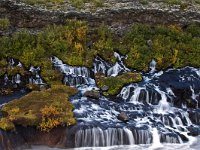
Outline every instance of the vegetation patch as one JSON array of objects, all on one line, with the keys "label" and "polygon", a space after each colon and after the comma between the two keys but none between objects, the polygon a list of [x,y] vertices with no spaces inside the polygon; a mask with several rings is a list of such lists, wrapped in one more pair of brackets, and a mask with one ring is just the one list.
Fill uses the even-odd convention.
[{"label": "vegetation patch", "polygon": [[190,24],[187,28],[183,29],[178,26],[174,25],[167,26],[152,26],[139,24],[135,24],[132,28],[125,36],[123,39],[123,45],[125,45],[121,48],[127,50],[128,57],[125,61],[125,63],[128,67],[133,68],[144,71],[148,70],[148,66],[150,61],[154,58],[157,62],[157,69],[164,69],[170,67],[181,68],[179,67],[190,66],[199,67],[200,61],[198,57],[200,54],[200,35],[199,37],[200,25],[198,24]]},{"label": "vegetation patch", "polygon": [[9,28],[10,24],[10,23],[9,19],[5,18],[3,18],[1,19],[0,17],[0,30],[5,30]]},{"label": "vegetation patch", "polygon": [[142,80],[142,75],[138,73],[137,73],[127,72],[129,73],[125,73],[121,75],[114,77],[110,76],[112,77],[105,77],[105,75],[101,73],[97,73],[95,76],[96,82],[98,87],[101,88],[105,86],[108,86],[108,91],[103,93],[103,94],[108,96],[109,95],[114,95],[118,94],[118,93],[123,87],[124,86],[127,84],[133,83],[134,82],[138,82]]},{"label": "vegetation patch", "polygon": [[73,66],[81,66],[92,67],[94,58],[98,55],[110,63],[114,63],[116,59],[113,54],[116,49],[121,53],[128,55],[128,59],[125,60],[125,64],[129,67],[141,71],[148,71],[149,62],[154,58],[158,63],[157,69],[164,69],[168,67],[178,67],[190,66],[199,67],[200,61],[198,57],[200,53],[200,24],[192,24],[183,29],[176,25],[164,26],[153,26],[141,24],[136,24],[121,38],[114,38],[115,36],[104,24],[91,33],[88,29],[87,23],[75,20],[68,20],[64,26],[55,25],[46,27],[42,31],[35,35],[33,35],[27,31],[18,32],[11,36],[6,36],[0,37],[0,65],[5,63],[4,59],[8,57],[12,57],[21,61],[27,68],[31,65],[36,66],[40,66],[42,69],[42,76],[48,83],[56,80],[60,77],[52,67],[50,59],[51,56],[56,56],[63,60],[66,63]]},{"label": "vegetation patch", "polygon": [[64,126],[74,125],[76,122],[73,112],[73,106],[69,101],[69,97],[75,94],[76,93],[76,89],[62,85],[54,85],[50,89],[43,91],[34,91],[23,97],[19,99],[14,100],[8,104],[4,105],[2,109],[3,117],[0,121],[0,128],[4,129],[5,130],[14,130],[14,125],[31,126],[35,126],[41,130],[44,131],[49,131],[53,128],[60,125],[66,125]]}]

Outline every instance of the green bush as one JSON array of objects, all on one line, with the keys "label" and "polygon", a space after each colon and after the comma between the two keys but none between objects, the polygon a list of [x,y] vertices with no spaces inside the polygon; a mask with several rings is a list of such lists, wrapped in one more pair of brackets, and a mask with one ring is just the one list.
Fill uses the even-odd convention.
[{"label": "green bush", "polygon": [[0,17],[0,30],[5,30],[9,28],[10,24],[10,23],[9,19],[5,18],[1,19]]}]

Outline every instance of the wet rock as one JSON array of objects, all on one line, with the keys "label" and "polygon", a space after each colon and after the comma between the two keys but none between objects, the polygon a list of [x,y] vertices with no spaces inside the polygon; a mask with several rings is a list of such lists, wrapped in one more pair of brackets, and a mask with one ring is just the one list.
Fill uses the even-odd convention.
[{"label": "wet rock", "polygon": [[93,91],[86,91],[84,94],[85,97],[87,97],[95,99],[99,99],[100,98],[100,94],[99,91],[91,90]]},{"label": "wet rock", "polygon": [[189,111],[189,118],[191,119],[192,123],[197,124],[195,125],[200,125],[200,110],[199,109],[197,110]]},{"label": "wet rock", "polygon": [[109,88],[107,85],[105,85],[101,87],[101,91],[103,92],[107,92]]},{"label": "wet rock", "polygon": [[147,43],[148,46],[151,47],[152,47],[153,43],[152,40],[148,40]]},{"label": "wet rock", "polygon": [[195,136],[196,136],[200,135],[200,131],[199,127],[189,126],[191,127],[188,127],[189,132],[188,135]]},{"label": "wet rock", "polygon": [[129,121],[129,117],[128,116],[125,112],[121,112],[117,117],[117,119],[118,119],[124,122],[128,122]]},{"label": "wet rock", "polygon": [[16,126],[16,132],[8,132],[1,130],[0,131],[0,150],[10,150],[27,149],[31,147],[31,145],[45,145],[51,147],[67,148],[71,148],[74,147],[74,132],[71,128],[67,127],[62,127],[60,126],[51,130],[50,132],[43,132],[34,127],[28,127]]}]

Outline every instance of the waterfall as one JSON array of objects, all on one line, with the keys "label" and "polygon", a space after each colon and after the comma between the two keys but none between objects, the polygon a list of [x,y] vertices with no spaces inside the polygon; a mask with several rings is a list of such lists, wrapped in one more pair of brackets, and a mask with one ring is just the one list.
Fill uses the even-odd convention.
[{"label": "waterfall", "polygon": [[94,66],[94,70],[93,68],[94,73],[100,72],[108,76],[116,76],[121,73],[128,72],[130,72],[130,68],[129,70],[125,65],[124,66],[123,59],[127,59],[126,58],[125,56],[122,56],[116,52],[115,51],[114,55],[116,59],[116,63],[113,65],[110,64],[105,61],[101,58],[100,57],[96,57],[96,58],[93,64]]},{"label": "waterfall", "polygon": [[76,132],[75,137],[75,147],[92,147],[90,146],[97,147],[104,146],[125,145],[144,144],[149,144],[151,140],[151,134],[147,131],[137,129],[139,130],[136,130],[132,131],[129,129],[125,127],[123,128],[114,128],[102,129],[98,127],[92,127],[94,128],[84,129],[80,129]]},{"label": "waterfall", "polygon": [[154,73],[156,70],[156,64],[157,64],[155,60],[153,59],[150,63],[149,67],[150,69],[150,73]]},{"label": "waterfall", "polygon": [[154,149],[163,147],[164,146],[160,143],[160,139],[157,128],[153,128],[152,130],[152,134],[153,138],[152,145],[150,148],[150,149]]},{"label": "waterfall", "polygon": [[161,100],[159,102],[158,107],[155,111],[158,113],[160,113],[164,114],[169,112],[170,108],[170,106],[168,102],[167,103],[167,99],[166,92],[165,94],[162,90],[161,92],[160,90],[157,86],[155,90],[159,92],[157,93],[160,93],[161,97]]},{"label": "waterfall", "polygon": [[52,62],[55,67],[56,68],[65,75],[64,78],[63,83],[67,85],[73,86],[88,85],[94,85],[95,83],[94,79],[91,78],[91,74],[89,69],[85,67],[75,67],[64,64],[61,60],[54,56],[51,60],[52,60]]},{"label": "waterfall", "polygon": [[16,74],[14,77],[13,82],[17,84],[20,84],[21,82],[21,75],[20,74]]},{"label": "waterfall", "polygon": [[[145,144],[151,144],[151,148],[157,148],[162,147],[162,143],[183,143],[190,139],[191,137],[185,134],[190,134],[200,127],[192,123],[194,123],[189,114],[190,109],[189,108],[188,100],[193,100],[196,107],[200,92],[196,92],[200,90],[199,70],[191,67],[187,67],[180,69],[169,69],[165,71],[156,72],[156,64],[155,60],[152,60],[149,67],[151,72],[143,73],[143,81],[138,83],[132,83],[123,87],[120,92],[116,97],[105,97],[102,95],[94,101],[91,97],[77,95],[71,98],[71,103],[75,106],[74,113],[77,120],[79,129],[76,128],[75,135],[75,147],[94,147],[105,146],[122,145]],[[98,90],[94,80],[92,74],[88,68],[84,67],[66,65],[61,60],[56,57],[52,57],[52,62],[56,69],[57,69],[64,74],[63,83],[72,86],[77,86],[81,94],[81,95],[88,90]],[[110,64],[98,56],[95,58],[92,70],[94,74],[100,72],[108,76],[116,76],[122,73],[132,71],[124,65],[123,60],[126,59],[125,56],[121,56],[115,52],[116,64]],[[125,122],[118,117],[122,112],[125,113],[128,119],[129,120]],[[196,123],[198,119],[195,119]]]},{"label": "waterfall", "polygon": [[93,69],[94,73],[102,72],[100,73],[102,73],[106,75],[107,75],[107,70],[112,66],[109,64],[101,58],[98,56],[97,56],[94,61],[93,65],[94,67],[94,71]]},{"label": "waterfall", "polygon": [[45,84],[41,77],[39,71],[40,73],[40,67],[35,67],[31,66],[29,70],[32,74],[32,75],[29,79],[29,84],[32,84],[41,85]]}]

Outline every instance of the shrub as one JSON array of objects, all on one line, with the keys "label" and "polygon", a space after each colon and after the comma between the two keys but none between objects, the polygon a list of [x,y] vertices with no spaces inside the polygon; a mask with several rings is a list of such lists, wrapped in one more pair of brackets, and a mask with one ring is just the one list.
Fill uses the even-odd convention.
[{"label": "shrub", "polygon": [[10,23],[9,19],[5,18],[4,19],[0,19],[0,30],[5,30],[9,28],[10,24]]}]

